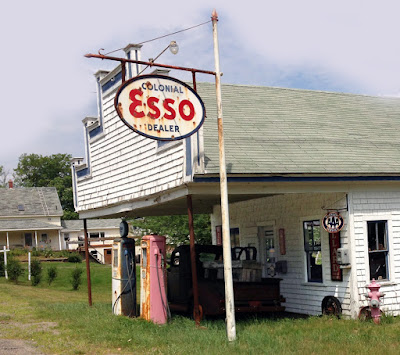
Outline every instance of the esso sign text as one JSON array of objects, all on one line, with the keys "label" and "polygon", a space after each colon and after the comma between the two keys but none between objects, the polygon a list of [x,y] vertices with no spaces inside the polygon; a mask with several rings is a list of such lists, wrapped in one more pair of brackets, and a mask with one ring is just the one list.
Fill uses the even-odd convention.
[{"label": "esso sign text", "polygon": [[195,91],[188,85],[174,78],[158,75],[146,75],[134,78],[122,84],[117,93],[114,104],[117,112],[122,121],[135,132],[152,139],[163,140],[176,140],[185,138],[193,134],[200,128],[204,121],[205,113],[204,105],[201,99]]},{"label": "esso sign text", "polygon": [[[143,109],[147,104],[148,110],[149,108],[148,116],[153,119],[159,119],[161,115],[161,112],[157,105],[160,103],[160,99],[156,97],[149,97],[146,102],[143,102],[143,92],[139,89],[132,89],[129,94],[130,99],[132,102],[129,108],[130,113],[137,118],[141,118],[145,116]],[[189,121],[192,120],[195,114],[195,109],[193,104],[188,100],[185,99],[180,102],[178,107],[178,111],[183,120]],[[175,100],[171,98],[165,98],[162,103],[162,105],[165,111],[162,117],[171,120],[175,120],[177,111],[173,107]]]}]

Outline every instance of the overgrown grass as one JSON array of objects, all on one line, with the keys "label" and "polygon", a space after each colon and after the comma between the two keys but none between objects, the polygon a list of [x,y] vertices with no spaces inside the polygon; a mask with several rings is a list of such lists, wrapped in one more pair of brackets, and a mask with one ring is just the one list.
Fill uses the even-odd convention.
[{"label": "overgrown grass", "polygon": [[[4,337],[34,340],[43,352],[70,354],[114,354],[118,353],[147,354],[295,354],[368,354],[379,348],[387,354],[399,354],[399,342],[400,320],[392,317],[385,317],[380,327],[372,323],[324,317],[297,318],[293,319],[255,316],[251,317],[240,317],[237,321],[237,340],[232,344],[226,340],[225,323],[223,319],[212,319],[203,321],[200,329],[196,328],[192,320],[181,316],[174,316],[167,325],[159,326],[139,319],[115,316],[111,315],[111,267],[91,263],[93,307],[89,307],[87,301],[86,272],[83,273],[83,283],[79,290],[73,291],[68,279],[76,264],[64,263],[57,263],[58,275],[50,287],[46,281],[42,281],[37,287],[32,287],[27,280],[15,285],[0,278],[0,335]],[[44,271],[53,263],[43,263]]]}]

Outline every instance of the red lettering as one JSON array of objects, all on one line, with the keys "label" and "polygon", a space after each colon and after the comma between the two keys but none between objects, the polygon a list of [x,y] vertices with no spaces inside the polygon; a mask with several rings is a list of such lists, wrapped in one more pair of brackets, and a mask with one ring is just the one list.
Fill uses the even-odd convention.
[{"label": "red lettering", "polygon": [[137,99],[136,98],[137,95],[142,96],[143,94],[144,93],[140,90],[138,89],[134,89],[130,91],[129,96],[132,102],[130,106],[129,105],[129,110],[132,115],[133,116],[137,118],[145,117],[143,116],[145,115],[143,111],[141,112],[136,111],[136,107],[138,106],[142,106],[142,101]]},{"label": "red lettering", "polygon": [[148,108],[154,111],[154,113],[148,112],[148,116],[153,119],[158,119],[160,116],[160,111],[158,107],[154,104],[159,102],[159,99],[155,97],[151,97],[147,100]]},{"label": "red lettering", "polygon": [[[179,105],[179,112],[181,116],[184,120],[189,121],[193,119],[195,112],[195,110],[193,104],[188,100],[182,100],[180,104]],[[184,111],[185,106],[187,106],[189,109],[189,113],[186,115]]]},{"label": "red lettering", "polygon": [[171,120],[175,119],[176,115],[176,111],[170,106],[169,107],[170,103],[172,105],[175,101],[175,100],[168,98],[166,98],[163,103],[163,106],[165,110],[169,112],[169,114],[167,113],[165,113],[163,117],[167,119]]}]

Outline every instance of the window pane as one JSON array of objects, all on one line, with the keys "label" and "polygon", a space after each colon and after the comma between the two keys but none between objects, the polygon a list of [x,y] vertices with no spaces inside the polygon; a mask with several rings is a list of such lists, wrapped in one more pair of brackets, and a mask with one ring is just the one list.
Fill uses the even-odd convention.
[{"label": "window pane", "polygon": [[386,262],[386,252],[375,252],[369,254],[370,275],[370,279],[374,279],[378,280],[383,279],[387,279]]},{"label": "window pane", "polygon": [[313,246],[313,231],[312,222],[304,222],[304,231],[305,245],[305,249],[308,250],[312,250]]},{"label": "window pane", "polygon": [[369,222],[367,223],[368,229],[368,247],[369,251],[376,250],[377,246],[376,239],[376,233],[375,222]]},{"label": "window pane", "polygon": [[318,251],[316,252],[312,252],[308,253],[309,259],[308,257],[309,268],[309,272],[308,281],[317,282],[322,282],[322,260],[321,253],[322,252]]},{"label": "window pane", "polygon": [[314,243],[314,250],[320,250],[321,248],[321,237],[319,221],[314,221],[313,235]]},{"label": "window pane", "polygon": [[385,250],[387,249],[386,244],[386,223],[382,221],[381,222],[377,222],[378,228],[378,249],[381,250]]}]

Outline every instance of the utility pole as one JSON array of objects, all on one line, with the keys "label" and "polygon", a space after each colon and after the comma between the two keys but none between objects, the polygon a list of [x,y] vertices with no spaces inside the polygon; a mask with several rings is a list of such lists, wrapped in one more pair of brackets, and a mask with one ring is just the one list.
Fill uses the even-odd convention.
[{"label": "utility pole", "polygon": [[216,95],[217,99],[218,134],[219,140],[219,154],[220,176],[221,204],[223,247],[224,273],[225,287],[225,299],[227,336],[229,341],[233,341],[236,340],[236,329],[233,285],[232,270],[231,247],[230,237],[229,216],[228,191],[227,183],[223,126],[222,99],[220,77],[221,77],[219,61],[219,52],[217,28],[218,16],[215,8],[212,15],[212,17],[214,48],[215,68]]}]

